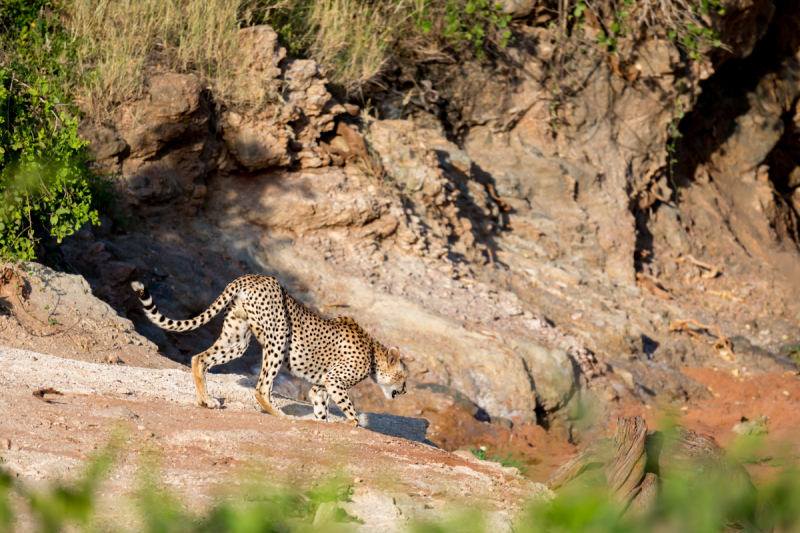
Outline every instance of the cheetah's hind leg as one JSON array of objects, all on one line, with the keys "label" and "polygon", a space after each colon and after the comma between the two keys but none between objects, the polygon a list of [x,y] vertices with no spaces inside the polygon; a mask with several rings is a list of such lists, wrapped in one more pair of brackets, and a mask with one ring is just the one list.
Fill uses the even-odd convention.
[{"label": "cheetah's hind leg", "polygon": [[309,392],[309,399],[313,402],[314,415],[316,420],[327,421],[328,411],[328,404],[329,394],[324,385],[314,385]]},{"label": "cheetah's hind leg", "polygon": [[192,369],[197,391],[198,404],[209,409],[216,409],[220,407],[220,402],[208,395],[206,376],[207,372],[212,366],[225,363],[242,355],[249,344],[252,334],[246,320],[241,318],[235,307],[227,315],[224,322],[221,335],[211,348],[192,358]]}]

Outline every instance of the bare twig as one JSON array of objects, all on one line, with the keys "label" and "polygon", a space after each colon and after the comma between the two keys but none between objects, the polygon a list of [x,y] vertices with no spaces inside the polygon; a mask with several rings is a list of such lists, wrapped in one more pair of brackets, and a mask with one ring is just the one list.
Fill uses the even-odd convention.
[{"label": "bare twig", "polygon": [[484,187],[490,196],[500,207],[501,211],[505,212],[511,209],[509,205],[500,197],[497,194],[493,184],[491,183],[485,183]]}]

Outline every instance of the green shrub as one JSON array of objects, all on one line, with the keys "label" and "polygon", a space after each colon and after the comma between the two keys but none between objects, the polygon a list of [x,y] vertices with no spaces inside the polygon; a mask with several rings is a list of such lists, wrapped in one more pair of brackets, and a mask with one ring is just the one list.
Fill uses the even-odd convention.
[{"label": "green shrub", "polygon": [[469,450],[477,459],[495,462],[504,467],[513,467],[518,469],[523,474],[525,473],[526,469],[520,460],[513,460],[511,452],[506,457],[501,457],[497,452],[492,456],[487,454],[488,448],[484,446],[476,448],[472,446],[470,446]]},{"label": "green shrub", "polygon": [[[648,0],[623,0],[608,16],[613,19],[605,30],[598,31],[596,38],[597,44],[608,53],[614,54],[618,53],[619,38],[629,37],[639,29],[648,26],[664,27],[668,36],[682,52],[695,61],[701,61],[703,51],[723,47],[718,33],[708,26],[707,17],[712,12],[718,15],[724,15],[726,11],[718,0],[702,0],[691,2],[677,2],[673,0],[665,0],[659,4],[654,4]],[[571,9],[568,17],[572,24],[572,31],[581,33],[586,23],[586,11],[589,7],[585,0],[575,0],[575,8]]]},{"label": "green shrub", "polygon": [[0,194],[0,261],[33,259],[40,236],[47,235],[60,241],[88,221],[98,222],[96,212],[91,205],[86,145],[77,135],[78,122],[65,90],[75,75],[69,58],[74,58],[74,50],[54,14],[50,10],[52,2],[22,2],[15,0],[1,3],[3,33],[0,37],[2,55],[0,59]]},{"label": "green shrub", "polygon": [[494,3],[489,0],[467,0],[465,4],[461,2],[448,2],[445,11],[445,28],[442,36],[449,38],[458,46],[465,41],[473,44],[476,57],[482,59],[485,55],[485,40],[490,32],[496,30],[501,32],[500,46],[505,48],[511,37],[511,33],[507,26],[511,21],[511,15],[502,14],[502,4]]},{"label": "green shrub", "polygon": [[46,78],[40,76],[21,78],[16,70],[0,69],[0,146],[0,259],[4,261],[16,259],[30,260],[34,257],[39,235],[44,232],[60,241],[88,221],[97,222],[97,214],[91,207],[91,194],[87,179],[85,143],[77,135],[77,119],[63,112],[62,100]]}]

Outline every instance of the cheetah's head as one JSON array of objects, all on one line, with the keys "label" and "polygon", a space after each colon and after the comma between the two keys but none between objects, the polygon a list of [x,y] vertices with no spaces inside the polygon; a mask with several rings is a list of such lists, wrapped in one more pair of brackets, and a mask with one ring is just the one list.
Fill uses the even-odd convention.
[{"label": "cheetah's head", "polygon": [[383,357],[377,358],[376,365],[376,371],[373,378],[381,388],[388,399],[392,399],[407,392],[406,383],[408,376],[408,371],[406,365],[400,358],[400,353],[397,347],[393,347],[383,352]]}]

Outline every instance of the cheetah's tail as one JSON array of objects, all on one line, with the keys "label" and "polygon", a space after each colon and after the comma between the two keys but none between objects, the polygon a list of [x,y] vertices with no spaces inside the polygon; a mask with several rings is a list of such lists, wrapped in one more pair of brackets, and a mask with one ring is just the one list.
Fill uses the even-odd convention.
[{"label": "cheetah's tail", "polygon": [[174,320],[164,317],[158,310],[147,288],[141,282],[135,281],[130,284],[138,294],[146,315],[151,322],[166,330],[180,332],[193,330],[207,323],[230,303],[236,295],[236,290],[229,285],[205,312],[193,319],[187,320]]}]

